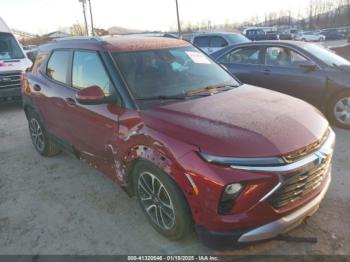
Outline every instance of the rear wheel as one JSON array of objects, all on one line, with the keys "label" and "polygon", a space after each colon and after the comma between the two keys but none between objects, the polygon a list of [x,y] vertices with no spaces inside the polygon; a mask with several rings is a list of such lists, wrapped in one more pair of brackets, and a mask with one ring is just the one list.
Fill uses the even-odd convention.
[{"label": "rear wheel", "polygon": [[138,201],[141,207],[151,224],[158,232],[167,237],[174,240],[180,239],[186,236],[191,230],[192,221],[189,208],[181,190],[177,186],[167,174],[151,163],[145,161],[141,161],[136,164],[134,171],[134,183],[137,194]]},{"label": "rear wheel", "polygon": [[336,125],[343,128],[350,129],[350,91],[345,91],[338,94],[330,101],[328,110],[328,114],[331,121]]},{"label": "rear wheel", "polygon": [[43,125],[41,123],[37,114],[31,111],[28,117],[29,130],[32,142],[34,146],[38,153],[44,156],[52,156],[57,155],[60,151],[60,150],[56,144],[48,137]]}]

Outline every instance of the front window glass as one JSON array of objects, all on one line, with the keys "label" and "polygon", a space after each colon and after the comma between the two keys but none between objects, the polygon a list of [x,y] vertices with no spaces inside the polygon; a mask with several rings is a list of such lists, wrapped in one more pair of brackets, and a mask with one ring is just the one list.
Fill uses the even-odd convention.
[{"label": "front window glass", "polygon": [[140,100],[154,97],[165,96],[179,96],[184,95],[191,91],[202,88],[223,85],[233,85],[238,86],[239,84],[236,80],[208,57],[193,47],[187,47],[183,48],[165,49],[144,51],[120,53],[114,53],[113,56],[128,86],[136,99]]},{"label": "front window glass", "polygon": [[324,48],[314,44],[308,44],[306,45],[300,46],[305,50],[310,53],[329,66],[334,67],[344,66],[349,66],[350,62],[347,60]]},{"label": "front window glass", "polygon": [[294,51],[284,47],[270,47],[266,49],[265,60],[266,65],[277,66],[296,67],[302,63],[306,62],[308,60],[302,56]]},{"label": "front window glass", "polygon": [[72,76],[72,83],[75,88],[81,89],[93,86],[98,86],[104,91],[105,95],[109,95],[111,90],[111,83],[109,78],[102,63],[100,58],[96,52],[88,51],[75,51],[74,54]]},{"label": "front window glass", "polygon": [[13,35],[9,33],[0,33],[0,60],[15,59],[23,59],[24,55]]}]

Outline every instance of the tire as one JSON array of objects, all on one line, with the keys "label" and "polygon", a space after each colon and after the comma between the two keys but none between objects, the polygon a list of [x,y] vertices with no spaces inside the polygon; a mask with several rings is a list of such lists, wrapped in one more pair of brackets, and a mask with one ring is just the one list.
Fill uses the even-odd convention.
[{"label": "tire", "polygon": [[52,156],[56,155],[61,152],[60,151],[59,147],[49,138],[42,123],[41,122],[39,116],[34,112],[29,112],[28,117],[29,132],[31,137],[32,142],[36,150],[40,155],[49,157]]},{"label": "tire", "polygon": [[350,129],[350,90],[348,90],[339,93],[332,98],[329,103],[328,110],[327,114],[331,122],[339,127],[347,129]]},{"label": "tire", "polygon": [[134,183],[138,201],[149,222],[159,233],[172,240],[178,240],[187,236],[192,229],[192,219],[190,209],[182,192],[170,177],[156,166],[150,162],[142,160],[136,163],[133,172]]}]

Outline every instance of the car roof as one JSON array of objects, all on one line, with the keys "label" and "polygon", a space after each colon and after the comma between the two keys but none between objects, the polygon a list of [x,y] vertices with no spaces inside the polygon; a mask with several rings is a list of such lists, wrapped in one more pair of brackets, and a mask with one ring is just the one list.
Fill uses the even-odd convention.
[{"label": "car roof", "polygon": [[113,52],[126,52],[141,51],[161,49],[183,47],[190,46],[190,43],[185,41],[173,38],[161,37],[138,36],[132,35],[126,36],[118,36],[96,37],[71,37],[59,39],[44,45],[40,47],[40,51],[48,51],[54,49],[65,48],[103,50],[107,50]]},{"label": "car roof", "polygon": [[239,44],[233,45],[236,46],[248,46],[265,45],[272,45],[270,44],[277,45],[281,45],[298,46],[303,46],[307,44],[307,43],[299,41],[287,40],[264,40],[262,41],[253,41]]}]

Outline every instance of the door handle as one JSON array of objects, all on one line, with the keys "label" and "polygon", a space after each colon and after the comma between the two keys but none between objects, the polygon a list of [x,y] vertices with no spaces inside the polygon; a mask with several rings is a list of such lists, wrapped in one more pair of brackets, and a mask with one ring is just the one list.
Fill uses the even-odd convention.
[{"label": "door handle", "polygon": [[69,97],[65,99],[65,100],[67,104],[72,106],[76,105],[76,103],[74,99]]},{"label": "door handle", "polygon": [[35,91],[41,91],[41,87],[37,84],[35,84],[33,88]]}]

